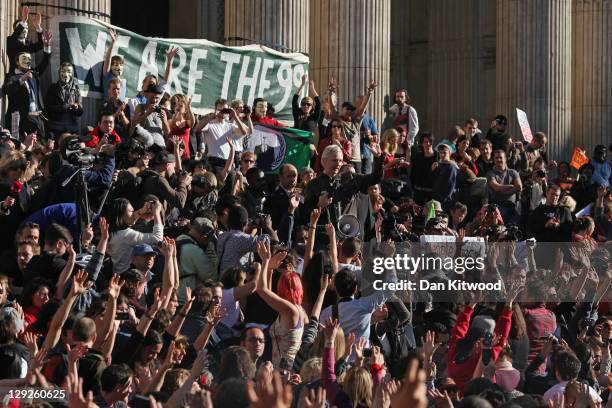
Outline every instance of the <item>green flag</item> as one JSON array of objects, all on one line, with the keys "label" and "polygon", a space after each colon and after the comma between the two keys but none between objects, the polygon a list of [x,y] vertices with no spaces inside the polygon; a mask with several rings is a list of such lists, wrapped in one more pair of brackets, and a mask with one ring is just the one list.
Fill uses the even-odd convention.
[{"label": "green flag", "polygon": [[271,126],[266,126],[258,124],[254,126],[253,133],[248,136],[246,146],[249,151],[254,151],[257,155],[257,167],[267,173],[277,173],[281,165],[287,163],[293,164],[299,171],[303,168],[308,166],[310,161],[310,147],[313,142],[313,133],[293,128],[287,128]]}]

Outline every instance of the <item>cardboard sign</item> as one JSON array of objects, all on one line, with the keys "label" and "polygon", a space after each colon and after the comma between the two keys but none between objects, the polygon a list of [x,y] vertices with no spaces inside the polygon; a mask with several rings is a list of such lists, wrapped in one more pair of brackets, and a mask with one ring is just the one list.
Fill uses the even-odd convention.
[{"label": "cardboard sign", "polygon": [[533,137],[531,129],[525,112],[517,108],[516,109],[517,117],[518,121],[524,140],[528,143],[532,142]]},{"label": "cardboard sign", "polygon": [[570,166],[578,170],[583,165],[589,162],[589,159],[585,151],[580,148],[576,147],[573,152],[572,157],[570,164]]}]

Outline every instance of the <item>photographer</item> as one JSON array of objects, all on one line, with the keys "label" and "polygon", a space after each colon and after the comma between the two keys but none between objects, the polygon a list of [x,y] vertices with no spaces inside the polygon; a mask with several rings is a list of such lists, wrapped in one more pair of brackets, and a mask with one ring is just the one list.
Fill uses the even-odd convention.
[{"label": "photographer", "polygon": [[141,139],[148,148],[155,144],[163,150],[166,146],[165,139],[170,133],[170,128],[166,111],[160,106],[161,96],[163,92],[163,87],[150,83],[145,92],[147,99],[147,103],[139,105],[135,108],[134,116],[132,121],[130,134]]},{"label": "photographer", "polygon": [[180,210],[184,207],[187,197],[187,187],[191,184],[192,176],[186,172],[181,173],[178,180],[178,186],[173,188],[167,178],[170,166],[175,163],[175,156],[164,151],[160,151],[149,163],[149,167],[138,175],[143,178],[141,195],[152,194],[158,197],[163,204],[163,208],[167,211],[173,208],[177,208]]},{"label": "photographer", "polygon": [[[68,202],[74,202],[75,198],[74,186],[76,177],[71,180],[69,184],[63,187],[62,183],[76,172],[79,167],[78,157],[86,153],[85,148],[85,143],[77,136],[70,136],[63,141],[61,146],[62,164],[56,175],[57,201],[48,204]],[[114,146],[109,144],[105,144],[100,147],[99,154],[103,157],[101,169],[96,170],[92,169],[84,170],[85,181],[89,192],[96,187],[103,187],[111,184],[115,168]],[[54,178],[49,181],[53,182]]]}]

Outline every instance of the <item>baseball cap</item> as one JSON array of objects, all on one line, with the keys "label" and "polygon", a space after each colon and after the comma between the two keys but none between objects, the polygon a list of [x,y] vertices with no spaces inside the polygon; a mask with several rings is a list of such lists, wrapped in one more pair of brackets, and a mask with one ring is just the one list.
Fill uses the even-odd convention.
[{"label": "baseball cap", "polygon": [[132,256],[141,256],[149,254],[154,254],[156,255],[157,253],[150,245],[146,244],[137,244],[139,245],[134,246],[132,252]]},{"label": "baseball cap", "polygon": [[210,232],[214,230],[214,226],[212,222],[212,221],[207,218],[203,217],[196,217],[191,223],[191,228],[192,228],[202,235],[206,235],[210,233]]}]

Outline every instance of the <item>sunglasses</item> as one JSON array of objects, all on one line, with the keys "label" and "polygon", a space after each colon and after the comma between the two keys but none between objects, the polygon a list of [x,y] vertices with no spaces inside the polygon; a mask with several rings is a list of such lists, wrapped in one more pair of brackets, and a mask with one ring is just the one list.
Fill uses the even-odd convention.
[{"label": "sunglasses", "polygon": [[255,161],[256,160],[246,159],[242,159],[242,162],[250,164],[250,163],[254,163]]},{"label": "sunglasses", "polygon": [[307,102],[303,102],[305,103],[301,103],[301,106],[312,106],[312,104]]}]

